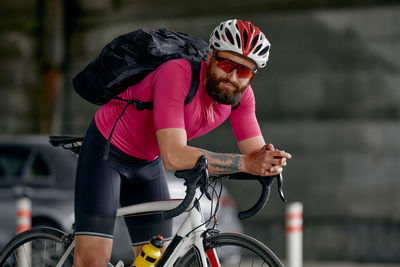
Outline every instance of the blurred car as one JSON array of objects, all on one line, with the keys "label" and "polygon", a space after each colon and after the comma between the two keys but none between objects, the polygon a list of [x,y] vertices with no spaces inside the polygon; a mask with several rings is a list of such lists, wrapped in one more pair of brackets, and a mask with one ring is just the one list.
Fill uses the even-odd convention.
[{"label": "blurred car", "polygon": [[22,192],[27,194],[31,201],[32,205],[32,226],[44,225],[55,227],[69,232],[73,221],[74,177],[76,169],[76,163],[77,157],[70,152],[57,148],[51,146],[48,141],[48,137],[42,136],[26,136],[4,137],[0,137],[0,208],[2,219],[0,222],[0,249],[16,234],[16,202]]},{"label": "blurred car", "polygon": [[[74,182],[78,156],[68,150],[50,145],[48,136],[34,136],[18,136],[0,137],[0,209],[3,218],[0,222],[0,250],[16,233],[16,201],[22,191],[29,195],[32,202],[32,226],[47,225],[69,232],[73,223]],[[236,217],[237,213],[234,202],[227,191],[223,189],[220,201],[220,206],[217,216],[219,223],[218,229],[222,231],[241,232],[242,226]],[[130,241],[122,218],[118,218],[115,229],[114,246],[116,253],[113,258],[119,258],[126,257],[125,253],[132,253],[130,246]],[[176,199],[183,198],[185,194],[185,188],[182,180],[175,177],[173,172],[167,172],[167,180],[171,197]],[[206,220],[210,217],[210,202],[205,196],[200,199]],[[173,231],[176,232],[184,217],[181,215],[174,219]],[[215,190],[219,193],[219,187]],[[216,199],[213,202],[215,208]]]}]

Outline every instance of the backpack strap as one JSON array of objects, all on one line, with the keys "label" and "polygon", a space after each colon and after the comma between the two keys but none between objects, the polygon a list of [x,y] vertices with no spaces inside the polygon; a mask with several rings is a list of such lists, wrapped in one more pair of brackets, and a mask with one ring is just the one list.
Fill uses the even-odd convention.
[{"label": "backpack strap", "polygon": [[231,112],[232,112],[237,108],[240,106],[240,101],[238,104],[231,106]]},{"label": "backpack strap", "polygon": [[195,96],[197,92],[200,81],[200,78],[201,62],[194,62],[190,61],[190,62],[192,73],[191,83],[189,91],[187,96],[186,96],[184,104],[185,106],[191,102]]},{"label": "backpack strap", "polygon": [[153,110],[153,102],[144,102],[139,100],[133,99],[130,100],[124,99],[114,94],[113,93],[113,97],[111,99],[119,100],[123,101],[127,103],[127,105],[132,104],[133,104],[138,111],[141,111],[145,109],[148,110]]}]

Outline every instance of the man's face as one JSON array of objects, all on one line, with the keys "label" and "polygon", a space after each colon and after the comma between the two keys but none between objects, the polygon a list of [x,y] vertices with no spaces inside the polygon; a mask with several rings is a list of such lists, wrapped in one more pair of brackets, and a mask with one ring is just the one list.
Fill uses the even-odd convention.
[{"label": "man's face", "polygon": [[205,88],[210,97],[221,104],[232,105],[237,105],[240,101],[243,93],[248,86],[253,76],[245,77],[239,77],[238,72],[240,72],[237,67],[228,72],[220,68],[218,65],[225,59],[229,60],[231,64],[239,63],[239,64],[247,67],[251,69],[256,69],[256,64],[249,60],[232,53],[223,51],[215,52],[217,59],[213,56],[212,51],[208,55],[208,64],[206,74]]}]

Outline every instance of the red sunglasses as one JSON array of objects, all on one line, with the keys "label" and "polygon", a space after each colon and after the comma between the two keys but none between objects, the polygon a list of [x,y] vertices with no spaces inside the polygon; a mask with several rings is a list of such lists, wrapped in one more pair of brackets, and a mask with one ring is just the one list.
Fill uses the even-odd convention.
[{"label": "red sunglasses", "polygon": [[237,69],[237,74],[239,78],[251,78],[257,72],[257,68],[254,69],[242,64],[233,61],[225,58],[219,57],[214,53],[213,52],[213,57],[215,58],[217,62],[217,66],[221,69],[226,73],[229,73],[236,69]]}]

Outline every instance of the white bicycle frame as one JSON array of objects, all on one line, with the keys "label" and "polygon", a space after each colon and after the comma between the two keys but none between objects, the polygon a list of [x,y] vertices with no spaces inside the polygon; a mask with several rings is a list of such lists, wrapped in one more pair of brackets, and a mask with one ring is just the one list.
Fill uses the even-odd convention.
[{"label": "white bicycle frame", "polygon": [[[210,260],[211,266],[216,267],[220,266],[215,250],[211,250],[206,253],[203,248],[203,238],[202,234],[207,230],[204,224],[203,214],[198,199],[197,191],[194,199],[187,210],[187,216],[177,232],[175,238],[178,237],[180,241],[173,250],[163,267],[168,267],[173,266],[173,264],[183,252],[185,252],[184,248],[188,248],[193,245],[198,256],[201,261],[201,266],[207,266],[206,254]],[[125,207],[118,209],[117,216],[131,216],[143,214],[156,213],[173,209],[177,207],[181,203],[182,199],[170,199],[172,200],[158,201],[138,204]],[[59,262],[55,267],[61,267],[63,263],[75,246],[75,241],[73,241],[68,248]]]}]

